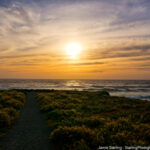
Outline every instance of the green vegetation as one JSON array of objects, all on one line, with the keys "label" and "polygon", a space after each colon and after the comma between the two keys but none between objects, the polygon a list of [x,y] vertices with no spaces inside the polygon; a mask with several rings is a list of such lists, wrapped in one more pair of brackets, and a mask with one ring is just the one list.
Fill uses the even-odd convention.
[{"label": "green vegetation", "polygon": [[13,122],[18,116],[20,111],[24,104],[25,100],[25,95],[23,93],[15,91],[0,91],[0,136],[1,138],[10,126],[11,128],[11,126]]},{"label": "green vegetation", "polygon": [[100,146],[126,146],[124,145],[133,146],[150,146],[150,102],[141,100],[137,100],[120,97],[109,96],[109,93],[104,91],[100,92],[92,92],[64,91],[52,91],[48,92],[38,93],[38,99],[40,106],[41,110],[44,114],[45,118],[47,119],[47,123],[51,130],[50,139],[54,145],[55,149],[64,150],[92,150],[96,149]]}]

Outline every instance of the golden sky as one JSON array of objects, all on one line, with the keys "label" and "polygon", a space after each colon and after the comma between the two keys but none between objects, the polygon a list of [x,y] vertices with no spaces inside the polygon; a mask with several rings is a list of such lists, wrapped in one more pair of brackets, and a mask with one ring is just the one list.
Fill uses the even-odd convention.
[{"label": "golden sky", "polygon": [[[150,2],[147,0],[121,0],[104,0],[88,0],[78,1],[66,0],[46,1],[48,0],[38,1],[33,0],[27,1],[22,0],[6,1],[2,0],[0,3],[0,78],[32,78],[55,79],[150,79]],[[65,47],[72,42],[78,43],[82,46],[82,50],[75,59],[71,59],[67,53]]]}]

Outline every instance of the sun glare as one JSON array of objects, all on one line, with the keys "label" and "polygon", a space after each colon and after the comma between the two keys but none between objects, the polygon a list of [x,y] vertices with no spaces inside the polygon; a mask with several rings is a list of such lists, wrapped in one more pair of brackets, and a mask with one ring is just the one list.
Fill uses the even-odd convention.
[{"label": "sun glare", "polygon": [[66,52],[66,54],[70,57],[68,58],[75,59],[76,59],[82,50],[82,47],[80,43],[72,42],[73,43],[68,43],[65,48]]}]

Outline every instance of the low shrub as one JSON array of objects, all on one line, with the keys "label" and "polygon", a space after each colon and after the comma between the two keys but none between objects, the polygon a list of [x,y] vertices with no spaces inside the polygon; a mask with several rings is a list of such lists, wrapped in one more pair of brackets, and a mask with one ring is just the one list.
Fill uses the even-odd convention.
[{"label": "low shrub", "polygon": [[56,129],[51,133],[50,138],[55,145],[57,145],[57,148],[61,150],[71,149],[76,143],[82,141],[80,140],[84,139],[85,143],[87,146],[87,147],[94,148],[92,149],[96,148],[98,143],[97,143],[94,141],[95,137],[94,132],[88,128],[84,127],[85,126],[77,127],[79,126],[76,126],[72,127],[60,127]]},{"label": "low shrub", "polygon": [[145,112],[147,113],[144,113],[141,119],[141,122],[144,123],[150,123],[150,112]]},{"label": "low shrub", "polygon": [[11,121],[10,117],[7,112],[3,111],[0,111],[0,129],[6,128],[10,127],[11,123]]},{"label": "low shrub", "polygon": [[12,107],[16,109],[16,110],[20,110],[22,108],[24,104],[23,103],[19,101],[14,99],[11,99],[7,101],[6,104],[8,107]]},{"label": "low shrub", "polygon": [[134,146],[132,142],[131,140],[130,142],[131,134],[127,132],[117,132],[116,134],[112,135],[111,136],[112,145],[116,145],[123,146],[127,145],[130,146]]},{"label": "low shrub", "polygon": [[85,139],[81,139],[80,141],[74,144],[73,143],[73,147],[69,150],[90,150],[89,146],[88,146],[84,140]]},{"label": "low shrub", "polygon": [[11,120],[13,120],[17,118],[19,113],[17,110],[12,107],[8,107],[10,108],[4,108],[3,111],[8,112],[6,113],[10,116]]},{"label": "low shrub", "polygon": [[137,146],[138,145],[143,145],[147,146],[150,145],[150,124],[149,120],[150,108],[149,110],[150,102],[132,99],[129,99],[124,97],[110,96],[108,92],[104,91],[100,92],[74,91],[52,91],[47,93],[38,93],[37,97],[40,105],[41,110],[45,115],[48,121],[48,125],[52,132],[50,138],[55,146],[60,150],[75,150],[89,150],[97,149],[99,145],[105,146],[110,145],[124,146],[124,144]]},{"label": "low shrub", "polygon": [[2,92],[1,90],[0,95],[0,132],[1,132],[0,134],[1,136],[4,135],[4,134],[11,125],[13,120],[15,120],[18,116],[19,112],[23,106],[25,101],[25,95],[23,93],[15,91],[4,91]]},{"label": "low shrub", "polygon": [[137,134],[139,138],[140,139],[144,141],[145,141],[146,144],[144,145],[150,145],[150,125],[148,124],[140,124],[139,128],[139,132]]},{"label": "low shrub", "polygon": [[47,113],[47,118],[50,119],[58,121],[59,119],[61,121],[62,120],[73,115],[75,115],[74,111],[70,110],[68,110],[60,109],[62,110],[56,109],[52,111]]},{"label": "low shrub", "polygon": [[104,118],[96,117],[92,116],[94,117],[90,117],[83,119],[83,124],[88,127],[91,128],[96,128],[103,127],[106,121]]},{"label": "low shrub", "polygon": [[110,96],[108,92],[106,91],[101,91],[97,94],[100,96]]}]

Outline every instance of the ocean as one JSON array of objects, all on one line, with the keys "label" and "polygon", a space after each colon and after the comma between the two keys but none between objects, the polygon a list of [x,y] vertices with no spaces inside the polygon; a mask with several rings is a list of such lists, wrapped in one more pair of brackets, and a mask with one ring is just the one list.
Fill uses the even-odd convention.
[{"label": "ocean", "polygon": [[131,98],[136,98],[144,100],[150,100],[150,80],[70,80],[72,79],[67,80],[63,80],[45,79],[0,79],[0,90],[17,89],[46,89],[65,90],[70,90],[89,91],[96,91],[107,90],[111,95],[116,96],[123,96]]}]

